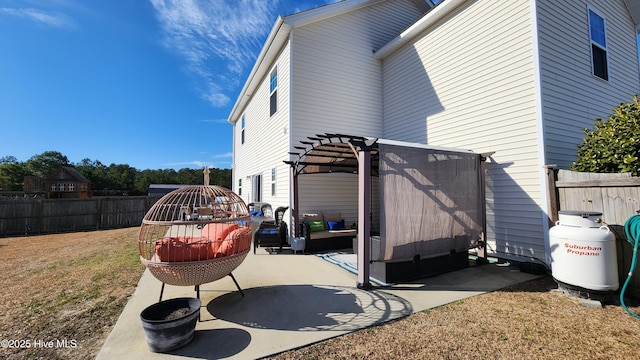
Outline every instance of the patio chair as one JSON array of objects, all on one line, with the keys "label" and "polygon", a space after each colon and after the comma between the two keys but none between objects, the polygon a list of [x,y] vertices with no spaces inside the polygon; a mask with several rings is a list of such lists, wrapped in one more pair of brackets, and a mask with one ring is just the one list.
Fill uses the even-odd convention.
[{"label": "patio chair", "polygon": [[[287,235],[287,224],[283,220],[284,214],[288,209],[288,207],[278,207],[275,212],[275,217],[268,217],[264,216],[261,218],[257,216],[252,217],[252,221],[259,221],[259,222],[253,236],[253,242],[254,244],[253,251],[255,255],[257,247],[277,247],[282,251],[282,247],[287,245],[286,239]],[[263,214],[271,214],[271,205],[267,204],[263,204],[261,209]]]}]

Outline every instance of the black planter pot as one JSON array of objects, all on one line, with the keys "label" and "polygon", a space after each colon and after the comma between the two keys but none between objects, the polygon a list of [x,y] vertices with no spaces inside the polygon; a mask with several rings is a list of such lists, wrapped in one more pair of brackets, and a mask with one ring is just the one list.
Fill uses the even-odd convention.
[{"label": "black planter pot", "polygon": [[199,317],[201,302],[198,298],[176,298],[159,302],[148,307],[142,311],[140,315],[145,335],[149,348],[153,352],[167,352],[186,345],[193,339],[196,323]]}]

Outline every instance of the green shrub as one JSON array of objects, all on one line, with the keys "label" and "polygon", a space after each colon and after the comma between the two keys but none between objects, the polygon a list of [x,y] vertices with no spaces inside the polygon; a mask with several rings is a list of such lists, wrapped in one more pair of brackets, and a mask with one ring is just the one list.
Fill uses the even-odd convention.
[{"label": "green shrub", "polygon": [[630,103],[623,103],[614,108],[607,121],[597,118],[593,130],[588,129],[584,130],[585,137],[578,146],[578,160],[572,164],[571,169],[575,171],[602,173],[630,173],[636,177],[640,172],[640,100],[635,95]]}]

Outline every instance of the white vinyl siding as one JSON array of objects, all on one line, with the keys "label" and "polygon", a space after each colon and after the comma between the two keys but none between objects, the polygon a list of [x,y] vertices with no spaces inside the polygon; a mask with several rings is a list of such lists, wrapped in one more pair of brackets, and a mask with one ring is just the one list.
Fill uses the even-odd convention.
[{"label": "white vinyl siding", "polygon": [[292,113],[292,120],[295,125],[292,131],[293,144],[310,136],[328,132],[377,137],[382,134],[382,95],[380,86],[381,70],[379,62],[372,58],[372,52],[398,33],[405,27],[419,17],[420,13],[411,1],[385,1],[323,21],[294,29],[292,40],[292,103],[294,107]]},{"label": "white vinyl siding", "polygon": [[528,1],[493,1],[466,2],[442,21],[428,29],[411,43],[401,48],[383,60],[384,114],[384,138],[469,149],[478,153],[496,151],[489,161],[486,179],[487,187],[487,236],[489,251],[504,257],[517,256],[545,258],[544,234],[542,224],[543,204],[541,190],[540,176],[543,166],[538,151],[534,58],[532,40],[532,17]]},{"label": "white vinyl siding", "polygon": [[321,212],[326,213],[335,213],[340,212],[345,221],[345,225],[348,227],[357,222],[358,216],[358,178],[357,174],[334,173],[328,174],[313,174],[303,175],[299,177],[299,192],[300,214]]},{"label": "white vinyl siding", "polygon": [[[353,2],[347,11],[321,11],[287,17],[274,30],[274,44],[289,39],[283,47],[270,49],[264,63],[257,63],[258,75],[238,101],[239,107],[233,110],[234,136],[234,186],[242,179],[242,195],[245,200],[252,196],[251,176],[262,174],[263,200],[275,206],[289,206],[289,166],[281,162],[290,158],[288,152],[309,136],[326,133],[342,133],[469,149],[479,153],[495,152],[487,164],[487,220],[489,251],[502,257],[526,260],[530,257],[545,259],[546,211],[546,192],[543,177],[544,165],[553,163],[566,168],[573,161],[585,128],[592,127],[596,117],[606,118],[614,107],[640,93],[640,80],[635,28],[622,0],[594,1],[513,0],[447,1],[458,7],[405,44],[397,38],[383,51],[373,54],[421,16],[413,0]],[[340,211],[348,222],[357,217],[357,178],[351,174],[300,175],[300,211]],[[592,75],[588,14],[589,6],[595,8],[606,18],[608,82]],[[278,111],[269,118],[269,72],[278,67]],[[270,196],[270,173],[276,167],[276,196]],[[240,115],[245,116],[246,139],[240,144]],[[274,62],[274,52],[280,52]]]},{"label": "white vinyl siding", "polygon": [[[289,143],[289,71],[289,44],[287,43],[280,53],[277,59],[278,73],[278,111],[271,117],[270,112],[270,73],[267,74],[254,93],[243,114],[246,132],[244,144],[240,144],[241,121],[236,122],[236,138],[234,142],[234,184],[238,185],[238,179],[243,179],[242,198],[248,203],[254,198],[255,192],[251,177],[255,175],[262,175],[261,190],[261,201],[270,203],[274,207],[289,205],[289,167],[282,162],[288,159]],[[275,196],[271,193],[271,172],[276,167]]]},{"label": "white vinyl siding", "polygon": [[[539,16],[540,60],[547,160],[548,164],[556,164],[561,168],[568,168],[577,158],[577,146],[584,136],[583,128],[592,128],[597,117],[605,119],[619,103],[631,101],[633,95],[640,93],[637,47],[634,24],[628,13],[622,0],[601,1],[538,1],[537,9]],[[606,22],[609,81],[604,81],[592,75],[588,14],[587,10],[589,6],[613,21]]]},{"label": "white vinyl siding", "polygon": [[[379,62],[373,58],[372,53],[422,15],[411,1],[384,1],[319,22],[295,28],[291,40],[292,53],[291,58],[292,146],[299,145],[300,141],[316,134],[333,133],[375,137],[382,136],[382,110],[381,67]],[[350,202],[348,207],[336,205],[337,209],[357,218],[357,186],[350,185],[349,191],[336,193],[335,189],[345,189],[344,179],[338,175],[328,177],[300,175],[300,209],[314,208],[325,202]]]}]

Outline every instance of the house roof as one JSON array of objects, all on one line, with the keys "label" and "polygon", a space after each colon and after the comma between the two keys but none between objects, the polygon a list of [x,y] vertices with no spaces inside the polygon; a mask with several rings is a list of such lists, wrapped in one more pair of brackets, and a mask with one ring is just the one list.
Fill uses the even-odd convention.
[{"label": "house roof", "polygon": [[[289,39],[289,35],[294,28],[320,21],[380,2],[385,0],[345,0],[340,2],[323,6],[283,17],[279,16],[275,22],[269,35],[243,88],[240,93],[228,118],[228,122],[233,124],[238,120],[241,113],[261,81],[270,68],[277,57],[279,52]],[[413,0],[426,14],[389,42],[374,52],[374,58],[379,59],[384,59],[402,46],[408,43],[425,30],[469,0],[444,0],[436,5],[430,0]],[[636,27],[636,32],[640,34],[640,0],[623,0]]]},{"label": "house roof", "polygon": [[383,59],[391,54],[400,47],[412,41],[417,36],[425,30],[450,13],[468,0],[444,0],[396,37],[374,52],[374,57],[377,59]]},{"label": "house roof", "polygon": [[[415,37],[463,4],[469,0],[444,0],[431,10],[395,38],[373,53],[376,59],[384,59],[402,46],[412,41]],[[623,0],[636,27],[636,32],[640,34],[640,0]]]},{"label": "house roof", "polygon": [[[246,105],[251,98],[255,90],[271,68],[279,53],[283,46],[288,42],[291,31],[295,28],[321,21],[355,10],[385,1],[386,0],[346,0],[322,6],[316,8],[286,16],[279,16],[276,20],[267,38],[251,72],[248,77],[228,117],[228,122],[234,124],[238,120]],[[435,5],[429,0],[413,0],[420,9],[426,12]]]},{"label": "house roof", "polygon": [[624,2],[636,27],[636,32],[640,34],[640,0],[624,0]]},{"label": "house roof", "polygon": [[64,171],[70,175],[72,177],[79,182],[84,182],[89,183],[90,181],[83,175],[74,168],[72,167],[65,166],[61,167],[46,178],[49,180],[53,178],[54,176],[62,171]]}]

